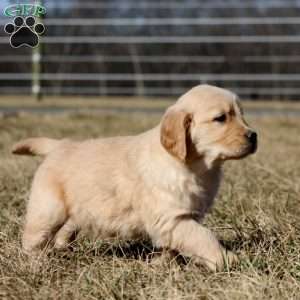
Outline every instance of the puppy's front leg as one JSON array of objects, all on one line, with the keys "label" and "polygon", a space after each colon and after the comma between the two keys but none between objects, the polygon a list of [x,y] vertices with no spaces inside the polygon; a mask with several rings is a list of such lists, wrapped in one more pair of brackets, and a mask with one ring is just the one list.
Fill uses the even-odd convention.
[{"label": "puppy's front leg", "polygon": [[226,250],[219,242],[213,233],[208,229],[204,227],[192,219],[183,219],[178,222],[172,232],[171,237],[170,244],[171,248],[179,251],[184,255],[188,256],[197,257],[201,263],[203,263],[211,270],[215,271],[224,267],[224,263],[227,262],[229,265],[237,260],[236,256],[231,252]]}]

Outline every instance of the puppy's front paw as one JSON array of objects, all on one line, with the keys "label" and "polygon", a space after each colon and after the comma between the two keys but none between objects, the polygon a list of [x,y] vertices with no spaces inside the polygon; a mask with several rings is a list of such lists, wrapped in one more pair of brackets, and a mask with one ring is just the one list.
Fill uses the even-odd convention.
[{"label": "puppy's front paw", "polygon": [[210,257],[210,259],[204,260],[204,264],[205,264],[207,268],[214,272],[218,271],[222,271],[226,268],[227,269],[237,264],[239,260],[238,259],[237,255],[231,251],[227,250],[223,248],[218,255],[213,256],[215,257]]},{"label": "puppy's front paw", "polygon": [[217,266],[217,270],[222,270],[225,268],[231,267],[237,265],[239,261],[238,256],[233,252],[224,248],[223,250],[222,248],[222,261],[219,262]]}]

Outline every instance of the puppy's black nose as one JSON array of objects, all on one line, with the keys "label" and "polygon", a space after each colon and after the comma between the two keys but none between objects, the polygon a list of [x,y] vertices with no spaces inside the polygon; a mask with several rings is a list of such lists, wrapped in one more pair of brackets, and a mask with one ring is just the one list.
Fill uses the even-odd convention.
[{"label": "puppy's black nose", "polygon": [[254,153],[256,151],[257,147],[257,133],[253,131],[249,130],[246,134],[246,136],[251,145],[251,153]]}]

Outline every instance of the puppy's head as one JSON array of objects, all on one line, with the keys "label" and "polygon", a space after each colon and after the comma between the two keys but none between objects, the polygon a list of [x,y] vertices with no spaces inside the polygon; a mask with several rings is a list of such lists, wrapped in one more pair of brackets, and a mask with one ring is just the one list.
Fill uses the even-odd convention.
[{"label": "puppy's head", "polygon": [[205,158],[211,162],[218,161],[224,161],[230,159],[240,159],[256,151],[257,145],[257,138],[256,134],[248,125],[244,119],[242,110],[235,94],[223,89],[207,85],[201,85],[194,88],[185,94],[171,107],[166,112],[161,123],[161,142],[164,147],[170,154],[184,162],[192,161],[201,158]]}]

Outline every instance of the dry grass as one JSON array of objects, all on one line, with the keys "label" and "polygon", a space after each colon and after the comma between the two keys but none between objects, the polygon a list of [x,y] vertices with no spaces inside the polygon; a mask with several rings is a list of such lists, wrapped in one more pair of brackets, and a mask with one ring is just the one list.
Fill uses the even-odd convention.
[{"label": "dry grass", "polygon": [[300,199],[300,162],[299,157],[300,141],[299,136],[300,120],[283,118],[252,118],[251,123],[258,129],[260,141],[258,154],[243,161],[228,163],[225,169],[225,178],[215,206],[211,214],[206,218],[205,223],[216,232],[228,247],[234,249],[239,255],[241,262],[236,268],[213,274],[206,271],[189,260],[183,258],[171,262],[163,257],[159,260],[151,260],[152,248],[148,241],[102,241],[92,242],[82,238],[74,244],[72,251],[53,252],[34,261],[30,261],[22,252],[20,246],[21,227],[24,215],[25,203],[33,173],[38,163],[38,159],[13,157],[8,153],[12,143],[23,137],[41,135],[58,137],[69,136],[80,138],[135,133],[145,130],[157,122],[158,117],[142,115],[121,116],[105,115],[33,116],[25,115],[21,117],[8,117],[0,120],[0,149],[2,158],[0,168],[0,299],[188,299],[299,299],[300,291]]}]

